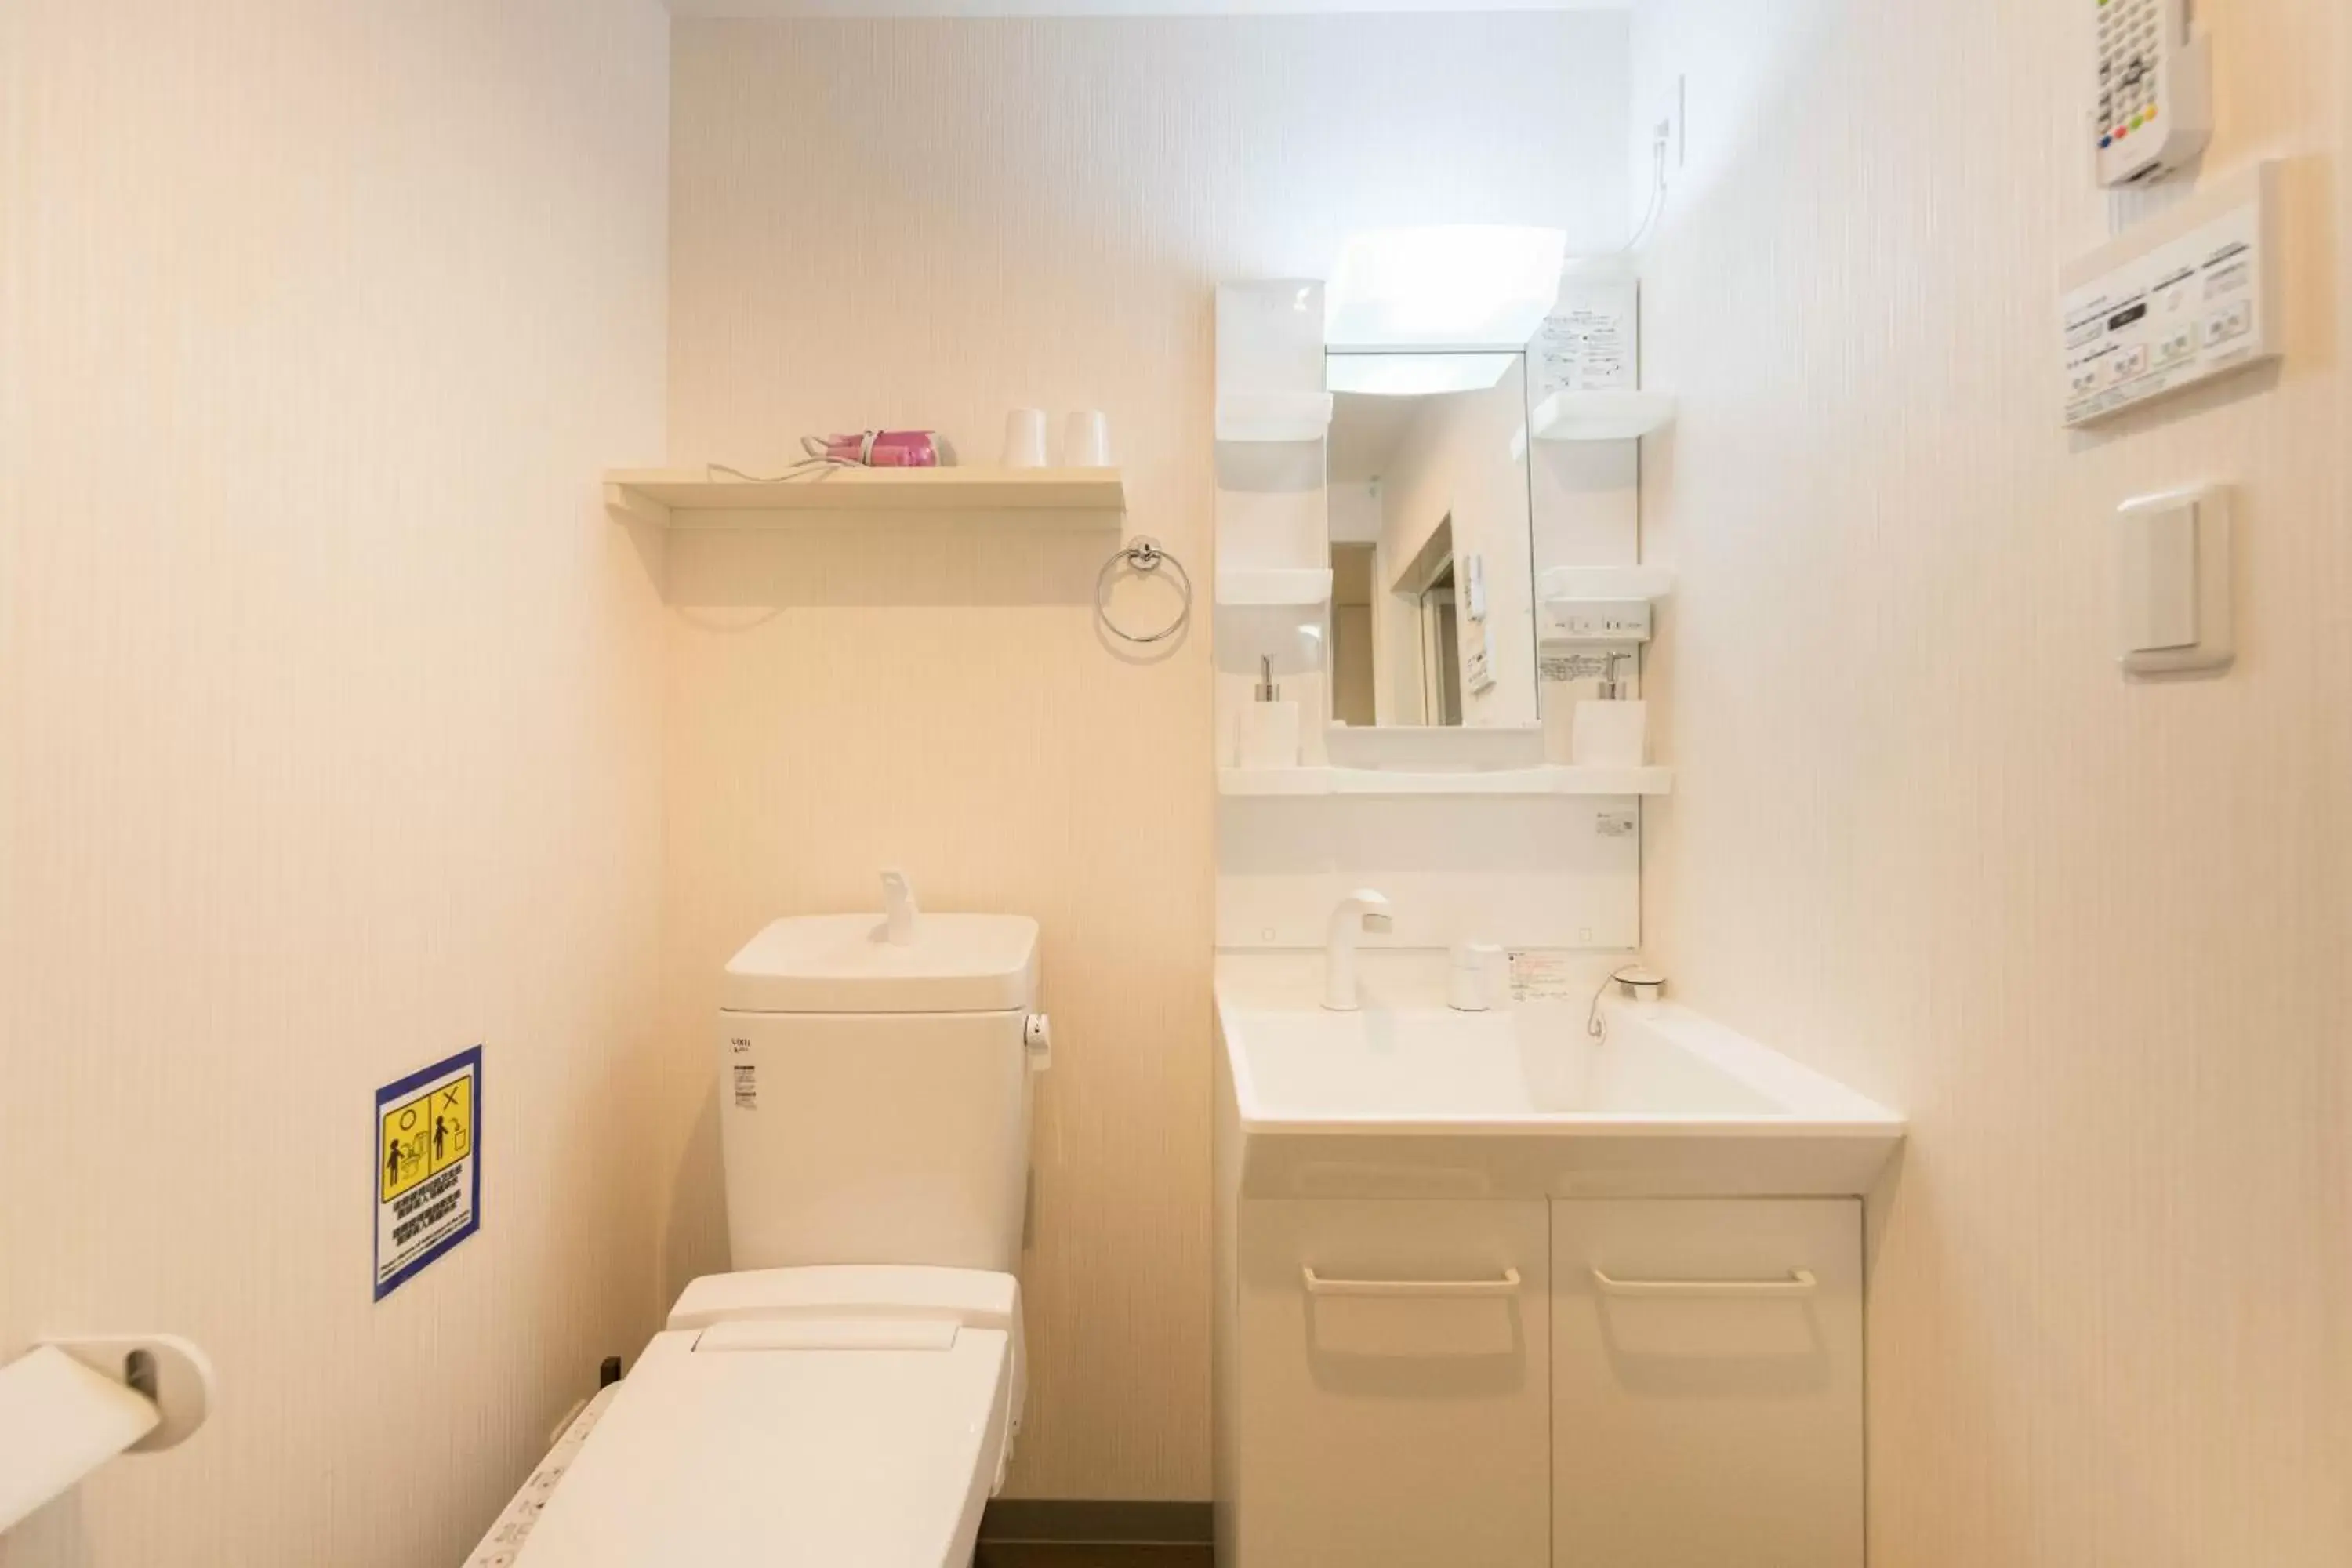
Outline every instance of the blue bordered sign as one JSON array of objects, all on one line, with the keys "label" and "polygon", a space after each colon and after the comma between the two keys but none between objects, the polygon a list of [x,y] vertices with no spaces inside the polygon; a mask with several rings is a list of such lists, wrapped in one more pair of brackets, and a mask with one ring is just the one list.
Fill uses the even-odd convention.
[{"label": "blue bordered sign", "polygon": [[479,1226],[482,1047],[478,1045],[379,1089],[375,1097],[374,1183],[375,1188],[374,1298],[379,1300],[474,1233]]}]

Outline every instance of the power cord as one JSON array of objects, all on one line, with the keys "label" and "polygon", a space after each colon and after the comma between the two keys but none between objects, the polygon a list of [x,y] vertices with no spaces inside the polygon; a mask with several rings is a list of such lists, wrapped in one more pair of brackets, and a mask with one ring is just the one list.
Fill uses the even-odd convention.
[{"label": "power cord", "polygon": [[1614,254],[1622,256],[1632,253],[1648,239],[1663,215],[1667,189],[1667,157],[1672,133],[1671,121],[1661,121],[1655,127],[1654,138],[1654,175],[1647,209],[1631,238]]}]

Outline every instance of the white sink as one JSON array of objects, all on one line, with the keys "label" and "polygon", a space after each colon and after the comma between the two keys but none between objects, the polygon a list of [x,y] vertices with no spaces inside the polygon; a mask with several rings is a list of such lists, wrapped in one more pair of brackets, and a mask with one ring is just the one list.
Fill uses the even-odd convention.
[{"label": "white sink", "polygon": [[1433,985],[1369,984],[1362,1012],[1324,1012],[1300,985],[1253,976],[1246,963],[1221,964],[1218,989],[1220,1104],[1244,1194],[1254,1197],[1831,1195],[1864,1194],[1904,1135],[1903,1118],[1759,1044],[1677,1005],[1605,1005],[1605,1040],[1589,1037],[1583,1001],[1528,1003],[1475,1015],[1451,1011]]}]

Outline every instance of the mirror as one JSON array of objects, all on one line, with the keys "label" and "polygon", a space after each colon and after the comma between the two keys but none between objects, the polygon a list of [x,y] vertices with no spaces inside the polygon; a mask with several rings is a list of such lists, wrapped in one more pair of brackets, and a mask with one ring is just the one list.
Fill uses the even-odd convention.
[{"label": "mirror", "polygon": [[1527,455],[1527,364],[1523,353],[1332,353],[1326,357],[1326,385],[1335,397],[1328,449],[1329,560],[1333,574],[1329,661],[1332,723],[1352,727],[1499,728],[1538,724],[1531,491]]}]

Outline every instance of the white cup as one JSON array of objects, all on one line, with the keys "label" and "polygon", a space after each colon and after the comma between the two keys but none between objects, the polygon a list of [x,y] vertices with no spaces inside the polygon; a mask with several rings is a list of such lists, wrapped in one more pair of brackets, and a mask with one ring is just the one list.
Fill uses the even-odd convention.
[{"label": "white cup", "polygon": [[1033,408],[1013,408],[1007,415],[1001,466],[1007,468],[1042,468],[1047,466],[1046,441],[1046,416],[1043,410]]},{"label": "white cup", "polygon": [[1066,426],[1065,466],[1072,468],[1105,468],[1112,466],[1108,416],[1100,411],[1081,411],[1069,414]]}]

